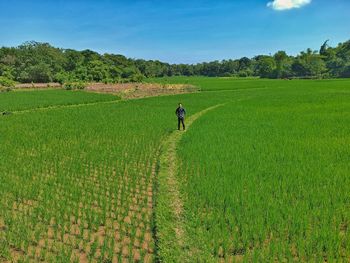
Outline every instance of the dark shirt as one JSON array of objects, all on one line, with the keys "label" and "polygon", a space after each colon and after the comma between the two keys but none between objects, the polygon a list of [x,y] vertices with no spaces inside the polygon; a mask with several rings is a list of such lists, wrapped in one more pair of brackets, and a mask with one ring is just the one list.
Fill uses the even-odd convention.
[{"label": "dark shirt", "polygon": [[182,107],[178,107],[175,112],[175,113],[177,116],[177,117],[182,119],[184,118],[186,114],[186,110]]}]

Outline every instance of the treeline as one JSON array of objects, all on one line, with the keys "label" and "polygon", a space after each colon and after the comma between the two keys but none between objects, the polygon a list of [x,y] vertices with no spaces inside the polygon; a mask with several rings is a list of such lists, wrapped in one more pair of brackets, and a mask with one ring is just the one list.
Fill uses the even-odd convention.
[{"label": "treeline", "polygon": [[343,78],[350,77],[350,40],[335,47],[329,47],[326,42],[321,46],[319,52],[308,49],[295,56],[288,56],[285,51],[280,51],[273,55],[260,55],[253,58],[244,57],[240,59],[216,61],[194,64],[170,64],[157,61],[127,58],[123,55],[107,54],[102,55],[90,50],[78,51],[70,49],[62,49],[54,47],[47,43],[27,42],[17,47],[0,47],[0,82],[10,82],[14,81],[26,83],[67,82],[79,81],[88,82],[103,82],[107,83],[122,82],[140,82],[143,78],[153,77],[176,76],[182,75],[187,76],[219,76],[223,77],[234,76],[242,77],[257,76],[264,78]]}]

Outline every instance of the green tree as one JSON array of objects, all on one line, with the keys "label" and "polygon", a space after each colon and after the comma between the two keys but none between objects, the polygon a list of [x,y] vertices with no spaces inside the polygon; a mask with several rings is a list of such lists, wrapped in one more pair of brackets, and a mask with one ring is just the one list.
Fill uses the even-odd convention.
[{"label": "green tree", "polygon": [[327,55],[328,44],[327,44],[329,40],[326,40],[322,45],[320,48],[320,52],[319,50],[320,55],[324,56],[328,56]]},{"label": "green tree", "polygon": [[256,69],[257,75],[261,76],[263,78],[270,78],[274,77],[274,75],[276,68],[276,64],[275,59],[270,56],[259,56],[255,58],[256,62]]},{"label": "green tree", "polygon": [[320,55],[316,52],[312,50],[308,48],[306,52],[301,52],[301,53],[294,61],[292,65],[292,68],[296,76],[303,77],[321,77],[323,73],[327,71],[326,65],[321,55]]},{"label": "green tree", "polygon": [[42,62],[40,64],[34,65],[29,66],[28,68],[19,75],[19,80],[22,82],[27,82],[42,83],[51,82],[53,78],[52,79],[52,74],[50,66]]},{"label": "green tree", "polygon": [[280,78],[284,78],[289,77],[292,75],[291,68],[291,64],[292,62],[290,58],[286,53],[285,51],[279,51],[274,55],[274,59],[276,63],[276,67],[275,72],[273,75],[273,77]]}]

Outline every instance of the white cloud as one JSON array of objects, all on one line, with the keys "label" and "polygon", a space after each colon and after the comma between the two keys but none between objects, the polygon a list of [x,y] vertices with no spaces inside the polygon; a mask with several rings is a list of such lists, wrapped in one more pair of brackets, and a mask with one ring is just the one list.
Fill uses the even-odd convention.
[{"label": "white cloud", "polygon": [[310,1],[312,0],[274,0],[272,1],[267,3],[267,6],[272,8],[272,9],[280,11],[282,10],[286,10],[295,8],[299,8],[312,2]]}]

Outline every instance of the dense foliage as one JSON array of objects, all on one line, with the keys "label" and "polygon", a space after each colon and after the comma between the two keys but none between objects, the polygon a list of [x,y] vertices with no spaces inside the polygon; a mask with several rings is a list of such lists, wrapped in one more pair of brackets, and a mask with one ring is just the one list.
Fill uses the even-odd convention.
[{"label": "dense foliage", "polygon": [[127,58],[123,55],[107,54],[102,55],[91,50],[75,51],[77,50],[56,48],[47,43],[27,42],[17,47],[1,47],[0,52],[0,76],[3,82],[10,80],[21,82],[49,82],[53,81],[62,82],[92,81],[109,83],[114,82],[140,81],[145,77],[184,76],[237,76],[241,77],[258,76],[265,78],[329,78],[350,77],[350,41],[340,44],[335,48],[327,46],[327,40],[321,47],[319,51],[308,49],[295,56],[289,56],[282,50],[271,56],[261,55],[251,58],[244,57],[240,59],[216,61],[193,64],[170,64],[157,61]]}]

